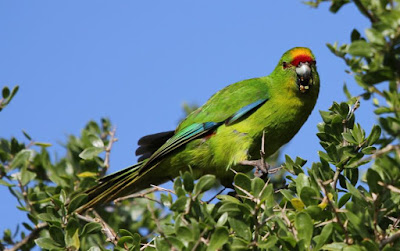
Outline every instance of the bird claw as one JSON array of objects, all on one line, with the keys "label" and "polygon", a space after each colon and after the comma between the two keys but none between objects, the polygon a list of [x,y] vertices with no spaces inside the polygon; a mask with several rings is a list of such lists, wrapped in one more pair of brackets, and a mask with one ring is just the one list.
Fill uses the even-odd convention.
[{"label": "bird claw", "polygon": [[262,159],[258,159],[260,160],[246,160],[239,163],[242,165],[253,166],[256,168],[254,172],[254,175],[265,180],[268,176],[270,165]]},{"label": "bird claw", "polygon": [[257,160],[257,165],[255,167],[254,176],[257,177],[258,177],[264,180],[267,179],[270,167],[270,166],[266,161],[265,163],[264,159],[259,159],[261,160]]}]

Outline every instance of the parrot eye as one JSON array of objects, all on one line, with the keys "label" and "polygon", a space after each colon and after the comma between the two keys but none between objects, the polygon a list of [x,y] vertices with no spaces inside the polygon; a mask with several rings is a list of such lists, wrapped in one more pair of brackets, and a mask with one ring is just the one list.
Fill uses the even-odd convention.
[{"label": "parrot eye", "polygon": [[286,69],[288,66],[287,62],[284,62],[282,63],[283,69]]}]

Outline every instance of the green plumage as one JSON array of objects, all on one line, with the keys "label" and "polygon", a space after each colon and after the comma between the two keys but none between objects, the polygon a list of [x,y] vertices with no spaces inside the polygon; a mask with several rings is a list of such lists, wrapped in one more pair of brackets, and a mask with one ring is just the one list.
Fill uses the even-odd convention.
[{"label": "green plumage", "polygon": [[[148,187],[152,184],[157,185],[178,176],[180,171],[188,170],[189,165],[197,177],[206,174],[215,174],[224,185],[231,185],[234,173],[229,168],[239,171],[248,171],[248,167],[238,164],[244,160],[259,159],[263,130],[265,134],[265,150],[266,156],[271,155],[294,136],[308,118],[316,102],[319,90],[319,79],[315,64],[315,58],[308,48],[295,47],[284,54],[273,72],[268,76],[241,81],[226,87],[212,96],[205,104],[190,114],[181,123],[174,132],[167,132],[143,137],[139,142],[140,147],[137,152],[144,160],[135,165],[100,179],[98,184],[86,192],[89,197],[89,202],[77,210],[82,211],[98,204],[113,200],[119,197],[139,191]],[[311,75],[303,79],[301,69],[311,69]]]}]

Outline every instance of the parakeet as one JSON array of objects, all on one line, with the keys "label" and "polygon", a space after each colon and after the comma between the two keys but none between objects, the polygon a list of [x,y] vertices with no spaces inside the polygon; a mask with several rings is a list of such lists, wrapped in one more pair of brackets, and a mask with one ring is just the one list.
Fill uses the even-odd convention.
[{"label": "parakeet", "polygon": [[144,189],[149,187],[153,184],[158,185],[176,177],[190,167],[196,177],[206,174],[213,174],[220,180],[221,184],[228,186],[232,184],[234,173],[231,169],[241,172],[249,171],[251,167],[243,165],[240,162],[260,158],[261,139],[264,131],[264,145],[265,157],[271,155],[294,136],[305,122],[314,108],[318,96],[320,84],[319,76],[316,69],[316,60],[310,49],[302,47],[296,47],[284,53],[278,64],[270,75],[241,81],[228,86],[214,94],[205,104],[187,116],[174,131],[164,132],[146,136],[140,139],[138,143],[139,147],[135,153],[141,156],[137,164],[104,177],[98,180],[98,184],[86,191],[88,198],[87,202],[76,211],[81,212],[89,208]]}]

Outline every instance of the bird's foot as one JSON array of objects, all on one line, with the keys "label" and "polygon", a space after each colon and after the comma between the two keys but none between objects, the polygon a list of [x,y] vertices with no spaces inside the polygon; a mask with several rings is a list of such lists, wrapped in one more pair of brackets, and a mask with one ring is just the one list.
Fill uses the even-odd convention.
[{"label": "bird's foot", "polygon": [[270,165],[262,158],[258,160],[245,160],[240,162],[241,165],[254,166],[256,169],[254,173],[255,176],[261,178],[265,180],[268,176]]}]

